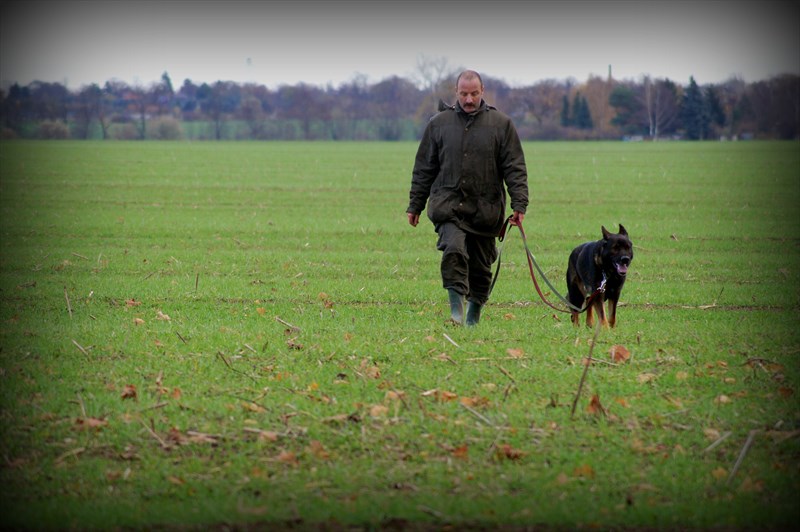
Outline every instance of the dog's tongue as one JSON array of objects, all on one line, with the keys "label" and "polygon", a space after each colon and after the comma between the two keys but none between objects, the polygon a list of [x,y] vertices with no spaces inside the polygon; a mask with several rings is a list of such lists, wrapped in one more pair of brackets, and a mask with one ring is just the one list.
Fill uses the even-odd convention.
[{"label": "dog's tongue", "polygon": [[615,264],[617,271],[620,275],[626,275],[628,268],[628,266],[624,264],[616,263],[618,264]]}]

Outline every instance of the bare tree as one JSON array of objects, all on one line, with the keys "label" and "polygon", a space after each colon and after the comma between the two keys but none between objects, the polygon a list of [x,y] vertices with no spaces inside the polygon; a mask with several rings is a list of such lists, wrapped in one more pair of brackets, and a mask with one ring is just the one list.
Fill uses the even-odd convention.
[{"label": "bare tree", "polygon": [[438,110],[438,101],[452,98],[452,94],[455,81],[454,79],[460,69],[450,65],[446,57],[438,56],[428,56],[420,53],[417,58],[417,72],[412,76],[415,84],[425,92],[426,96],[421,109],[430,110]]},{"label": "bare tree", "polygon": [[614,81],[610,78],[605,78],[598,76],[590,76],[586,82],[581,85],[579,89],[584,97],[588,105],[596,133],[599,137],[607,137],[613,135],[614,128],[611,123],[613,112],[609,103],[609,98],[614,86]]},{"label": "bare tree", "polygon": [[253,96],[247,96],[241,102],[239,110],[241,117],[247,124],[250,130],[250,134],[253,139],[260,139],[264,137],[264,114],[261,101]]},{"label": "bare tree", "polygon": [[654,81],[648,76],[644,76],[643,80],[644,90],[644,102],[647,114],[650,138],[657,140],[674,122],[679,115],[680,104],[678,91],[676,85],[668,79],[658,79]]},{"label": "bare tree", "polygon": [[130,88],[130,94],[131,98],[130,103],[134,111],[138,117],[138,121],[136,124],[137,133],[140,140],[145,140],[146,136],[146,123],[150,94],[142,86],[138,84]]}]

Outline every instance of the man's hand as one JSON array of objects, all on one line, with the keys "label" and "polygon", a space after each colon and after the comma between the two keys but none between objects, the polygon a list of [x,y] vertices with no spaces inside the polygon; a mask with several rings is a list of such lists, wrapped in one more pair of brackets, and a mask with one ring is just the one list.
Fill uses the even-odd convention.
[{"label": "man's hand", "polygon": [[513,225],[520,226],[523,221],[525,214],[517,211],[514,211],[511,219],[510,222]]},{"label": "man's hand", "polygon": [[407,214],[408,216],[408,220],[409,224],[415,227],[418,225],[420,217],[420,213],[413,213],[409,212]]}]

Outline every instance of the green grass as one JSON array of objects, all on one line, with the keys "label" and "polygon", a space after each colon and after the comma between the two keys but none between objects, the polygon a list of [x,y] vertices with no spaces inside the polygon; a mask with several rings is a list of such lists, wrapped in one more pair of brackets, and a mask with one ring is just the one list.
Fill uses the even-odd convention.
[{"label": "green grass", "polygon": [[[532,194],[525,229],[536,258],[560,290],[570,249],[623,223],[634,241],[635,256],[615,330],[601,331],[575,416],[569,415],[593,332],[543,305],[533,290],[518,232],[512,232],[504,247],[500,279],[478,328],[447,327],[446,297],[439,278],[435,234],[427,220],[412,229],[404,217],[415,143],[248,143],[2,142],[0,148],[0,454],[2,528],[115,528],[262,526],[475,527],[783,529],[800,518],[796,495],[800,487],[800,327],[800,151],[797,143],[525,143]],[[608,363],[612,345],[625,345],[632,359],[617,365]],[[606,415],[589,410],[591,396],[597,395]]]}]

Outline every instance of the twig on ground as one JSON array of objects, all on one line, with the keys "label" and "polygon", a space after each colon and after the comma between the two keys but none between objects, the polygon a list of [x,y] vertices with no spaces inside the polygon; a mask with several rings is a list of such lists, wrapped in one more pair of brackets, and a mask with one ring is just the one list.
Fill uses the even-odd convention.
[{"label": "twig on ground", "polygon": [[455,347],[460,348],[460,347],[450,336],[445,333],[443,333],[443,335],[449,342],[455,346]]},{"label": "twig on ground", "polygon": [[503,399],[504,403],[507,399],[512,390],[516,387],[514,382],[512,382],[507,385],[504,391]]},{"label": "twig on ground", "polygon": [[587,373],[592,361],[592,353],[601,329],[601,322],[599,319],[595,328],[595,332],[592,340],[587,358],[576,395],[571,408],[571,418],[573,417],[580,397]]},{"label": "twig on ground", "polygon": [[145,420],[140,420],[141,423],[150,434],[154,438],[158,441],[163,448],[168,449],[170,446],[150,427],[143,421]]},{"label": "twig on ground", "polygon": [[187,343],[187,342],[179,332],[175,331],[176,334],[181,341],[185,344]]},{"label": "twig on ground", "polygon": [[230,370],[234,370],[234,369],[222,353],[218,351],[217,355],[225,364]]},{"label": "twig on ground", "polygon": [[513,376],[506,369],[499,365],[495,366],[498,368],[500,372],[504,374],[507,377],[513,382],[516,382]]},{"label": "twig on ground", "polygon": [[72,317],[72,310],[71,305],[66,286],[64,288],[64,294],[67,306],[68,312],[71,319]]},{"label": "twig on ground", "polygon": [[77,342],[73,339],[72,338],[72,342],[85,356],[89,357],[89,354],[87,350]]},{"label": "twig on ground", "polygon": [[487,418],[472,408],[468,406],[463,403],[459,403],[461,407],[465,409],[485,424],[488,426],[495,428],[495,424],[493,423]]},{"label": "twig on ground", "polygon": [[233,367],[229,362],[221,351],[218,351],[217,354],[218,356],[225,364],[231,371],[241,374],[248,377],[252,379],[256,382],[258,381],[257,377],[239,370]]},{"label": "twig on ground", "polygon": [[84,259],[84,260],[88,260],[88,257],[86,257],[82,255],[75,252],[72,252],[71,254],[76,257]]},{"label": "twig on ground", "polygon": [[718,438],[710,445],[701,452],[705,453],[709,452],[721,444],[725,440],[732,435],[732,431],[727,431]]},{"label": "twig on ground", "polygon": [[300,328],[293,325],[289,323],[277,316],[274,318],[280,323],[288,327],[292,330],[298,332],[302,331],[301,330]]},{"label": "twig on ground", "polygon": [[612,362],[600,359],[593,359],[592,362],[595,362],[604,364],[616,367],[620,365],[617,363]]},{"label": "twig on ground", "polygon": [[145,412],[145,411],[157,409],[162,408],[168,405],[170,403],[166,402],[162,402],[145,408],[140,409],[140,412]]},{"label": "twig on ground", "polygon": [[738,471],[747,453],[753,442],[756,434],[762,431],[758,430],[751,430],[748,435],[747,439],[727,480],[726,484],[730,485],[734,477]]},{"label": "twig on ground", "polygon": [[81,409],[83,419],[87,418],[87,414],[84,402],[80,394],[78,392],[77,397],[78,403]]},{"label": "twig on ground", "polygon": [[56,458],[55,463],[58,464],[62,463],[65,459],[71,456],[76,456],[82,453],[87,449],[84,447],[79,447],[66,452],[62,454]]},{"label": "twig on ground", "polygon": [[206,443],[210,443],[214,444],[218,443],[218,440],[223,439],[223,436],[195,431],[191,430],[187,430],[186,435],[192,438],[201,440]]},{"label": "twig on ground", "polygon": [[423,512],[433,516],[443,521],[449,521],[443,513],[433,509],[427,506],[419,505],[418,509]]},{"label": "twig on ground", "polygon": [[475,357],[463,359],[466,362],[478,362],[487,361],[508,360],[526,360],[530,358],[526,356],[519,357],[511,356],[506,357],[497,358],[493,357]]},{"label": "twig on ground", "polygon": [[397,390],[392,384],[387,381],[387,383],[390,387],[391,391],[395,393],[406,409],[406,410],[410,410],[409,406],[405,400],[404,395],[406,395],[402,392]]}]

